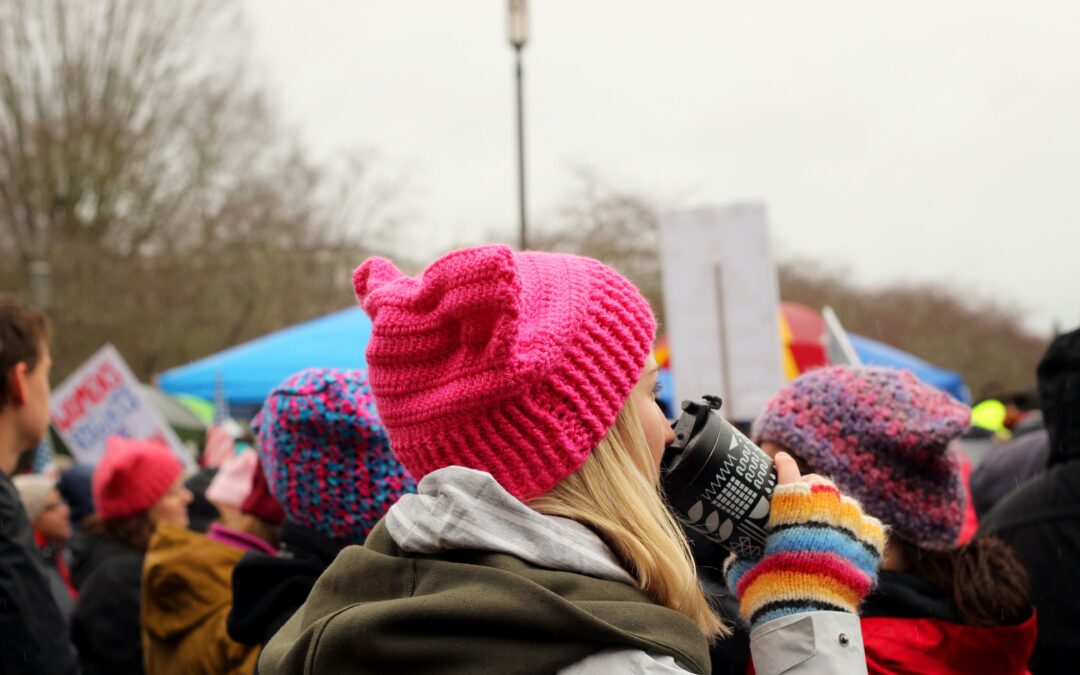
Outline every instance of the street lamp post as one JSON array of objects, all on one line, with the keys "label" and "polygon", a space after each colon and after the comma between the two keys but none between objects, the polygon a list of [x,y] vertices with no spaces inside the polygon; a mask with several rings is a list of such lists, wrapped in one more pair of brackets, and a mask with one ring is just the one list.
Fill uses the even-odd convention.
[{"label": "street lamp post", "polygon": [[50,278],[51,266],[47,260],[37,259],[30,262],[28,266],[28,296],[29,304],[41,310],[46,311],[50,308]]},{"label": "street lamp post", "polygon": [[527,228],[526,211],[524,126],[523,107],[523,78],[522,51],[528,39],[527,0],[509,0],[508,25],[508,38],[515,51],[516,63],[516,100],[518,155],[518,181],[520,244],[520,249],[525,250],[527,246],[526,232]]}]

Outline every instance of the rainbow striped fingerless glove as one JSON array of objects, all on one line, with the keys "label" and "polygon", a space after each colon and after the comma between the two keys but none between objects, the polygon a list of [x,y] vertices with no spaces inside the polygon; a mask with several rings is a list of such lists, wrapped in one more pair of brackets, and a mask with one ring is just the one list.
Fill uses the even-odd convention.
[{"label": "rainbow striped fingerless glove", "polygon": [[885,543],[885,531],[880,521],[864,514],[857,501],[841,494],[833,485],[798,483],[777,486],[772,498],[769,531],[761,560],[748,560],[732,554],[725,563],[724,571],[728,587],[739,597],[741,614],[754,628],[770,620],[789,615],[821,610],[857,613],[857,606],[876,584],[878,567]]}]

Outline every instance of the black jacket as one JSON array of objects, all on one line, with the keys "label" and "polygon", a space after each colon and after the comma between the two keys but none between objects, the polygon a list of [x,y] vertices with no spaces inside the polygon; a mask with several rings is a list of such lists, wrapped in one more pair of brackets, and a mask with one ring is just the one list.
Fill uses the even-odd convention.
[{"label": "black jacket", "polygon": [[8,674],[35,673],[63,674],[77,672],[76,656],[69,639],[67,628],[50,590],[47,569],[34,541],[32,529],[13,483],[6,473],[0,471],[0,673]]},{"label": "black jacket", "polygon": [[981,522],[980,532],[996,536],[1011,546],[1030,574],[1033,599],[1038,612],[1038,638],[1029,667],[1034,675],[1075,673],[1080,662],[1080,568],[1080,458],[1053,467],[1013,493],[991,511]]},{"label": "black jacket", "polygon": [[989,510],[1011,492],[1043,472],[1047,468],[1050,452],[1048,436],[1046,430],[1037,430],[992,448],[971,475],[971,491],[976,512],[979,517],[983,517]]},{"label": "black jacket", "polygon": [[140,619],[142,571],[144,554],[110,538],[91,535],[79,543],[73,571],[73,580],[79,591],[72,629],[73,638],[77,648],[84,675],[112,674],[123,675],[140,675],[143,671],[143,657]]},{"label": "black jacket", "polygon": [[227,630],[232,640],[249,645],[264,645],[306,600],[315,582],[332,562],[342,548],[341,544],[286,520],[280,530],[281,549],[275,557],[257,552],[247,552],[232,572],[233,604],[227,622]]}]

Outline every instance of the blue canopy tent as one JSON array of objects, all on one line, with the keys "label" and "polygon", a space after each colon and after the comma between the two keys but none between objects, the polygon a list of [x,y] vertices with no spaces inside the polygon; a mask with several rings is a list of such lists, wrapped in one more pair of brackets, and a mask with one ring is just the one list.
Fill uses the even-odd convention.
[{"label": "blue canopy tent", "polygon": [[924,382],[948,393],[959,401],[970,404],[970,393],[960,373],[940,368],[926,362],[911,354],[881,342],[848,333],[851,343],[863,364],[889,366],[908,369]]},{"label": "blue canopy tent", "polygon": [[271,389],[293,373],[309,367],[363,368],[366,364],[364,354],[372,329],[370,319],[358,306],[278,331],[162,373],[156,381],[161,389],[172,394],[187,394],[213,400],[219,380],[234,417],[253,415],[262,404]]},{"label": "blue canopy tent", "polygon": [[[849,333],[848,337],[861,362],[866,365],[877,365],[908,369],[924,382],[944,391],[963,403],[970,404],[970,393],[960,373],[940,368],[928,363],[909,353],[881,342]],[[657,397],[667,416],[672,419],[679,411],[673,398],[673,383],[671,371],[663,367],[659,372],[660,392]]]}]

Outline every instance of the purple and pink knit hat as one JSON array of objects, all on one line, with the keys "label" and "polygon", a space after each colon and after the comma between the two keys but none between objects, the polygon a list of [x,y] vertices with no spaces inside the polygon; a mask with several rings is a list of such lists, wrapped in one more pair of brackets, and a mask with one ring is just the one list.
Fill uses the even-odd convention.
[{"label": "purple and pink knit hat", "polygon": [[843,491],[860,501],[867,512],[890,525],[894,534],[925,549],[942,550],[954,547],[963,523],[966,500],[958,457],[949,445],[968,428],[971,410],[946,394],[921,382],[910,371],[881,367],[836,366],[814,370],[797,378],[770,400],[752,428],[757,442],[773,442],[789,450],[815,472],[833,479]]},{"label": "purple and pink knit hat", "polygon": [[415,482],[391,452],[385,431],[374,409],[374,402],[364,373],[356,370],[308,369],[291,376],[273,390],[253,423],[261,465],[271,492],[291,521],[344,544],[362,543],[377,522],[402,494],[415,492]]},{"label": "purple and pink knit hat", "polygon": [[506,490],[523,501],[545,493],[580,467],[609,430],[642,373],[652,347],[656,324],[647,301],[629,281],[598,261],[579,256],[536,252],[515,253],[503,245],[453,251],[431,264],[418,278],[406,276],[384,258],[369,258],[353,274],[357,297],[374,324],[366,355],[372,389],[396,455],[417,479],[443,466],[461,465],[490,473]]}]

